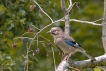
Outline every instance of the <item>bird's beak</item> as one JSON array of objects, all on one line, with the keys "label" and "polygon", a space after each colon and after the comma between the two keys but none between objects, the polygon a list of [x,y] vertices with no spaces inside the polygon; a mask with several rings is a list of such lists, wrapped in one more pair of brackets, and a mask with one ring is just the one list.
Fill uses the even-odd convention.
[{"label": "bird's beak", "polygon": [[45,33],[50,34],[51,34],[51,31],[49,31]]}]

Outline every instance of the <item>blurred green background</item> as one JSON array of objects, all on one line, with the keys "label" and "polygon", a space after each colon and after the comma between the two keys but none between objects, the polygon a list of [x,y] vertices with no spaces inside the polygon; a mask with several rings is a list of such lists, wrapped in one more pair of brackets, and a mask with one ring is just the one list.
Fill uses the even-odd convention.
[{"label": "blurred green background", "polygon": [[[25,38],[23,43],[23,39],[12,40],[17,37],[21,37],[24,33],[31,30],[32,28],[35,33],[35,34],[39,31],[32,26],[30,25],[32,24],[38,28],[41,29],[45,26],[51,23],[50,19],[40,11],[39,7],[31,0],[0,0],[0,71],[24,71],[25,61],[25,57],[24,59],[22,55],[26,55],[27,49],[27,44],[25,44],[30,42],[30,40],[26,39]],[[87,24],[83,24],[74,22],[70,22],[71,28],[70,26],[70,30],[71,34],[76,41],[91,55],[95,57],[100,55],[104,54],[101,37],[102,35],[102,30],[100,26],[95,26]],[[34,41],[31,47],[29,54],[29,71],[54,71],[54,65],[53,61],[52,50],[50,46],[50,43],[41,37],[39,35],[39,42],[37,47],[37,41]],[[75,5],[70,13],[70,18],[72,19],[85,20],[90,21],[94,21],[103,17],[103,0],[73,0],[73,4],[75,2],[79,2],[79,10]],[[57,20],[63,17],[64,15],[62,9],[61,10],[60,0],[35,0],[38,2],[45,12],[46,12],[54,19],[52,20]],[[46,34],[46,32],[50,30],[51,27],[56,26],[60,26],[63,30],[64,28],[64,22],[59,22],[47,28],[42,32],[40,34],[44,37],[48,39],[53,43],[53,39],[51,35]],[[62,52],[58,47],[54,46],[53,46],[55,54],[56,64],[57,65],[61,62]],[[73,60],[83,60],[88,58],[82,54],[78,52],[79,53],[74,54],[72,57]],[[26,34],[25,37],[28,37],[33,38],[34,36],[34,34]],[[93,69],[89,68],[81,70],[82,71],[93,71]],[[68,0],[66,0],[66,3],[68,7]],[[33,6],[34,6],[35,4],[35,8],[30,7]],[[100,23],[103,21],[100,21],[96,23]],[[17,45],[15,48],[15,43],[17,43]],[[27,29],[31,28],[30,29],[30,30]],[[32,55],[35,54],[35,56]]]}]

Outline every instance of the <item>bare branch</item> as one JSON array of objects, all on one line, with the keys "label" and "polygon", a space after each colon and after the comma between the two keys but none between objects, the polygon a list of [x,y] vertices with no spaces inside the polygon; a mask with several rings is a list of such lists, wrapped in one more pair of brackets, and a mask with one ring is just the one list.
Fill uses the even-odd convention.
[{"label": "bare branch", "polygon": [[64,13],[65,13],[66,15],[67,11],[65,3],[65,0],[61,0],[61,7]]},{"label": "bare branch", "polygon": [[69,65],[70,64],[66,61],[62,61],[58,66],[56,70],[57,71],[64,71],[68,69]]},{"label": "bare branch", "polygon": [[105,53],[106,53],[106,0],[104,0],[104,21],[102,23],[102,40]]},{"label": "bare branch", "polygon": [[96,22],[102,20],[104,20],[104,18],[101,18],[99,19],[91,22]]},{"label": "bare branch", "polygon": [[[106,54],[103,55],[102,56],[99,56],[95,58],[97,60],[93,62],[89,59],[88,60],[83,60],[83,61],[73,61],[73,60],[69,60],[69,61],[63,61],[59,65],[56,71],[60,71],[60,69],[61,69],[61,71],[63,71],[69,67],[70,67],[70,66],[74,68],[78,68],[78,69],[84,69],[84,68],[92,68],[97,66],[105,66],[106,65]],[[62,69],[61,69],[62,68]]]},{"label": "bare branch", "polygon": [[[66,9],[65,0],[60,0],[61,2],[61,6],[65,16],[64,15],[65,23],[65,34],[69,35],[70,31],[69,32],[70,27],[69,14],[68,10]],[[71,1],[71,0],[70,1],[70,6],[69,4],[70,8],[72,4]]]},{"label": "bare branch", "polygon": [[68,9],[67,9],[69,13],[70,11],[75,4],[76,2],[73,4],[72,5],[72,0],[69,0],[70,3]]},{"label": "bare branch", "polygon": [[[70,21],[77,22],[85,24],[90,24],[98,26],[103,26],[100,24],[96,23],[87,21],[83,21],[75,19],[70,19]],[[66,20],[61,20],[64,21]]]},{"label": "bare branch", "polygon": [[53,21],[53,19],[46,13],[36,1],[37,0],[33,0],[33,1],[40,9],[51,21],[52,23]]}]

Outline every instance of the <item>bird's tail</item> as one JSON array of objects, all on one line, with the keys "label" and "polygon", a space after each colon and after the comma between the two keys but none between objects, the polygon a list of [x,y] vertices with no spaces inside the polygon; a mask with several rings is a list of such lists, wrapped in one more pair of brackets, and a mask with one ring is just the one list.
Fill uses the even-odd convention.
[{"label": "bird's tail", "polygon": [[83,54],[87,56],[87,57],[93,61],[97,60],[86,52],[82,52]]},{"label": "bird's tail", "polygon": [[84,54],[86,56],[93,61],[97,60],[96,59],[90,55],[82,48],[80,48],[80,52]]}]

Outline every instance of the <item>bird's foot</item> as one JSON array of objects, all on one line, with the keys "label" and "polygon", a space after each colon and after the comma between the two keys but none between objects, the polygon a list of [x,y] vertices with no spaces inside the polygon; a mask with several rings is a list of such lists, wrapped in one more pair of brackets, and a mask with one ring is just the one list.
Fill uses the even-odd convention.
[{"label": "bird's foot", "polygon": [[62,59],[68,61],[69,61],[69,59],[71,55],[71,53],[67,55]]},{"label": "bird's foot", "polygon": [[62,60],[63,60],[69,55],[67,53],[63,53],[62,56]]}]

